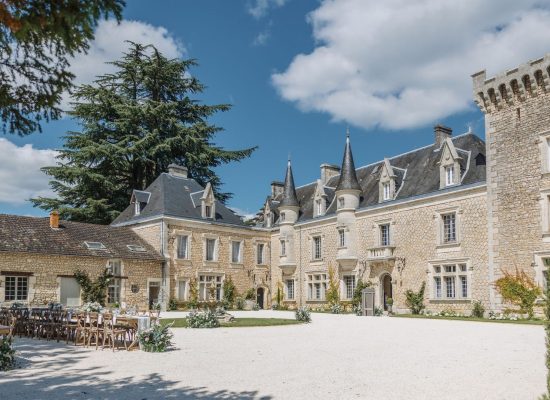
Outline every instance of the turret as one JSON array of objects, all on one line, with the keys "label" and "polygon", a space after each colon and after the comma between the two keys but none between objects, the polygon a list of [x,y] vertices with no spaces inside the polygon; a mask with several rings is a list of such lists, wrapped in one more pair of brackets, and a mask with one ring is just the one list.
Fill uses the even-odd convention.
[{"label": "turret", "polygon": [[287,273],[293,273],[296,267],[294,245],[294,224],[297,220],[299,215],[299,204],[295,188],[291,164],[289,159],[286,173],[282,199],[279,205],[279,227],[280,225],[279,250],[280,260],[279,265],[282,270]]}]

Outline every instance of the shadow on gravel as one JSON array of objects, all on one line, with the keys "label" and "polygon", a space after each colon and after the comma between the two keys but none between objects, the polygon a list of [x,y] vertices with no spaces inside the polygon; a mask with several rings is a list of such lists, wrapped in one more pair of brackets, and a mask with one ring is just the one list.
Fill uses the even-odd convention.
[{"label": "shadow on gravel", "polygon": [[201,399],[224,399],[269,400],[272,396],[259,395],[258,391],[237,391],[224,390],[212,391],[203,387],[178,386],[186,380],[184,375],[180,381],[165,380],[160,374],[152,373],[144,377],[137,378],[130,376],[114,381],[107,379],[113,370],[123,370],[125,365],[106,365],[89,369],[75,368],[75,364],[91,350],[60,343],[21,339],[16,341],[16,348],[19,355],[17,369],[0,374],[1,400],[22,400],[26,399],[39,400],[78,399],[95,400],[99,399],[112,400]]}]

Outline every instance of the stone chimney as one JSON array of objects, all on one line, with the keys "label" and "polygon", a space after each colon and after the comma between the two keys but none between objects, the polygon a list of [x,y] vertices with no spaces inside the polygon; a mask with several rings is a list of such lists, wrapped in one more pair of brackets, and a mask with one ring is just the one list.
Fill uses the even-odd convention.
[{"label": "stone chimney", "polygon": [[283,193],[284,189],[284,183],[279,181],[272,181],[271,184],[271,197],[274,198],[280,194]]},{"label": "stone chimney", "polygon": [[50,212],[50,228],[53,229],[59,229],[59,215],[58,211],[54,211],[56,210]]},{"label": "stone chimney", "polygon": [[168,167],[169,174],[172,176],[176,177],[187,178],[188,176],[188,170],[186,167],[175,164],[170,164]]},{"label": "stone chimney", "polygon": [[435,141],[435,146],[439,149],[448,137],[449,139],[452,135],[452,129],[448,127],[438,124],[439,125],[435,125],[434,129]]},{"label": "stone chimney", "polygon": [[324,163],[325,164],[321,164],[320,168],[321,172],[320,175],[320,179],[323,185],[326,185],[329,180],[334,176],[338,175],[340,173],[340,169],[341,168],[336,165],[335,165]]}]

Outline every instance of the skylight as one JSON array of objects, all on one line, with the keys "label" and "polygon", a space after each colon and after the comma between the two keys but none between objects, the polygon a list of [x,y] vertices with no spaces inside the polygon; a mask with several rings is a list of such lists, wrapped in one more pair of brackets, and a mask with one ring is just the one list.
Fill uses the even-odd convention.
[{"label": "skylight", "polygon": [[84,243],[88,249],[93,250],[106,250],[106,248],[104,244],[100,242],[91,242],[85,241]]},{"label": "skylight", "polygon": [[145,252],[146,250],[143,246],[139,245],[127,245],[127,247],[130,251],[135,252]]}]

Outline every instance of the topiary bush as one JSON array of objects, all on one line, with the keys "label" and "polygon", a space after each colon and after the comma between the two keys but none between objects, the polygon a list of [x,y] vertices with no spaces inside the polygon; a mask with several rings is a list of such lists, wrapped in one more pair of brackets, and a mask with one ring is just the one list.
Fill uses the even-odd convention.
[{"label": "topiary bush", "polygon": [[228,278],[224,280],[223,285],[223,303],[225,308],[228,309],[233,307],[237,293],[236,288],[230,276]]},{"label": "topiary bush", "polygon": [[380,307],[375,307],[374,310],[374,316],[382,316],[383,314],[383,309]]},{"label": "topiary bush", "polygon": [[538,297],[542,294],[542,290],[534,281],[534,280],[523,271],[516,269],[515,274],[513,274],[507,271],[503,271],[504,276],[500,278],[495,282],[495,286],[501,295],[504,301],[508,302],[517,306],[520,308],[520,312],[528,314],[528,318],[532,318],[534,314],[534,304]]},{"label": "topiary bush", "polygon": [[330,308],[332,314],[341,314],[343,311],[343,307],[338,303],[334,304],[332,304]]},{"label": "topiary bush", "polygon": [[472,311],[471,316],[477,318],[482,318],[484,317],[485,309],[480,301],[477,300],[473,302],[473,307]]},{"label": "topiary bush", "polygon": [[295,317],[297,321],[305,322],[307,323],[311,322],[311,315],[310,310],[306,307],[299,307],[295,312]]},{"label": "topiary bush", "polygon": [[178,303],[176,299],[175,298],[171,298],[169,301],[168,308],[170,311],[176,311],[178,308]]},{"label": "topiary bush", "polygon": [[420,314],[424,307],[424,302],[425,282],[423,282],[418,292],[415,292],[410,289],[405,291],[406,303],[407,307],[411,310],[412,314]]},{"label": "topiary bush", "polygon": [[190,312],[186,319],[187,324],[188,328],[215,328],[220,326],[220,324],[215,311],[207,310],[203,312],[198,312],[194,311]]},{"label": "topiary bush", "polygon": [[162,326],[161,324],[155,324],[150,328],[145,330],[138,333],[138,337],[140,349],[147,352],[163,352],[172,345],[171,338],[172,340],[173,335],[169,329],[173,324],[173,323]]}]

